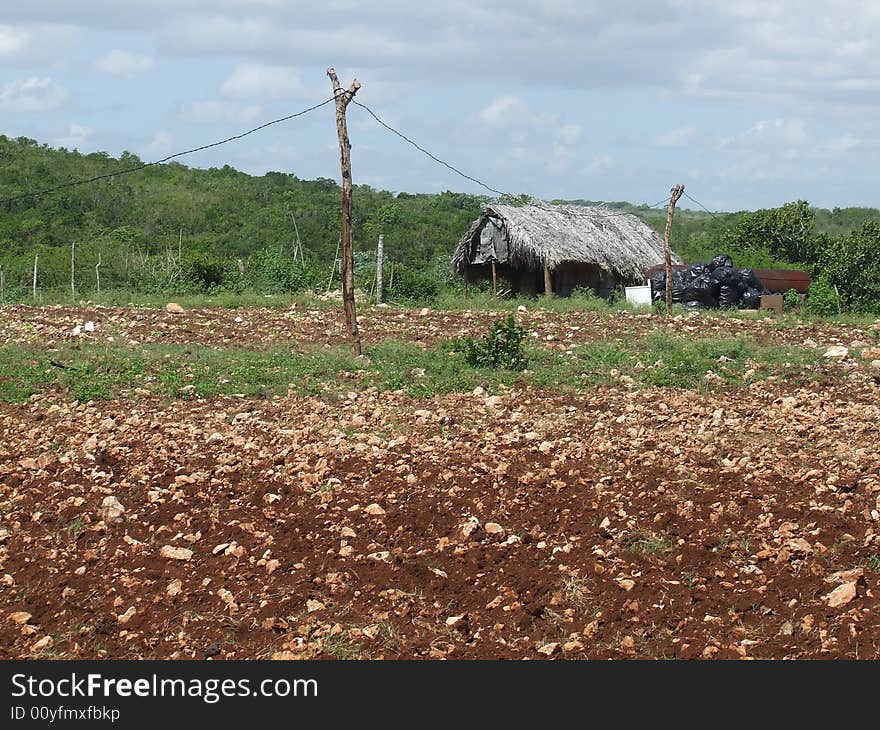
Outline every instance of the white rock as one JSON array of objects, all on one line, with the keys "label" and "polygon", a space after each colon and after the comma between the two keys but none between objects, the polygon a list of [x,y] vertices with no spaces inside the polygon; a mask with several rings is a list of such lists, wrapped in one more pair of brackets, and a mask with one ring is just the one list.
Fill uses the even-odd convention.
[{"label": "white rock", "polygon": [[850,581],[839,586],[828,594],[823,597],[827,602],[830,608],[838,607],[846,604],[853,600],[856,596],[856,581]]},{"label": "white rock", "polygon": [[166,306],[166,311],[170,313],[177,314],[181,314],[185,311],[183,307],[178,303],[174,302],[169,302]]},{"label": "white rock", "polygon": [[84,327],[85,331],[90,332],[94,332],[95,330],[95,323],[92,321],[86,321]]},{"label": "white rock", "polygon": [[527,308],[523,305],[519,305],[517,309],[517,311],[522,312],[526,312],[527,310]]},{"label": "white rock", "polygon": [[366,514],[374,516],[381,516],[386,514],[385,510],[377,503],[373,503],[368,505],[364,510]]},{"label": "white rock", "polygon": [[124,517],[125,508],[115,496],[109,496],[104,498],[101,506],[100,513],[101,519],[108,524],[123,522],[125,518]]},{"label": "white rock", "polygon": [[823,356],[827,358],[844,358],[848,356],[849,351],[847,347],[841,346],[830,346],[826,351]]},{"label": "white rock", "polygon": [[130,606],[124,613],[117,616],[117,619],[120,624],[127,624],[130,620],[136,613],[136,610],[134,606]]},{"label": "white rock", "polygon": [[489,534],[499,534],[504,532],[504,528],[500,524],[493,522],[487,522],[484,526],[484,531]]},{"label": "white rock", "polygon": [[176,547],[169,545],[164,545],[160,550],[160,556],[167,559],[182,560],[190,560],[193,555],[193,551],[186,548]]}]

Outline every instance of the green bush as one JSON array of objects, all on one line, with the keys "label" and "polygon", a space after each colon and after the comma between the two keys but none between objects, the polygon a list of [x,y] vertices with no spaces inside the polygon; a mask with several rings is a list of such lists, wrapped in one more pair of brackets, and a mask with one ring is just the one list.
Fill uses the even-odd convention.
[{"label": "green bush", "polygon": [[516,324],[513,314],[509,314],[506,320],[494,322],[487,335],[479,341],[467,336],[461,340],[461,344],[466,362],[473,367],[486,367],[494,369],[500,368],[518,371],[524,370],[527,365],[527,358],[524,352],[522,344],[526,334],[524,329]]},{"label": "green bush", "polygon": [[784,309],[796,309],[800,307],[801,301],[798,292],[794,289],[790,289],[783,294],[783,301]]},{"label": "green bush", "polygon": [[434,300],[439,292],[440,286],[437,281],[413,269],[402,265],[393,267],[393,281],[388,291],[388,299],[426,303]]},{"label": "green bush", "polygon": [[826,278],[820,277],[810,285],[805,303],[807,311],[812,314],[823,316],[828,316],[838,314],[840,310],[839,299],[834,287]]}]

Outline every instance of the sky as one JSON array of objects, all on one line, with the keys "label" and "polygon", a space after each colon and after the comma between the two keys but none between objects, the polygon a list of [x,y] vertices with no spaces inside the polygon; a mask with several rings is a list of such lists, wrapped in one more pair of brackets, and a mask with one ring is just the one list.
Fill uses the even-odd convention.
[{"label": "sky", "polygon": [[[880,207],[880,2],[803,0],[618,0],[609,3],[584,0],[433,0],[429,4],[399,0],[298,2],[291,0],[4,0],[0,21],[0,133],[85,152],[134,153],[147,161],[231,136],[333,96],[326,69],[333,65],[345,87],[356,77],[362,85],[355,98],[431,153],[497,190],[539,197],[657,203],[675,183],[710,210],[756,209],[801,199],[822,207],[861,205]],[[179,159],[192,167],[233,166],[256,175],[279,170],[306,179],[340,177],[333,104],[232,143]],[[351,106],[348,112],[354,182],[396,192],[487,191],[426,157],[378,125],[362,108]]]}]

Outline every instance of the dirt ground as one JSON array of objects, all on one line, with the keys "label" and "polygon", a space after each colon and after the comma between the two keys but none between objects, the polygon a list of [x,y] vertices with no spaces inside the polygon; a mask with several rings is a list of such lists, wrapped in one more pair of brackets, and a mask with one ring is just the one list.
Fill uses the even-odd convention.
[{"label": "dirt ground", "polygon": [[[869,364],[830,358],[825,378],[802,386],[773,379],[707,393],[669,389],[592,388],[574,396],[513,388],[493,396],[480,392],[413,399],[399,393],[351,392],[339,403],[290,393],[278,398],[74,403],[43,396],[24,404],[0,404],[0,658],[629,658],[880,658],[880,381]],[[53,343],[87,320],[99,323],[90,338],[253,345],[270,342],[343,343],[344,329],[336,310],[194,310],[178,316],[157,310],[6,307],[0,322],[0,343]],[[880,323],[860,328],[822,324],[780,328],[770,320],[664,319],[650,315],[535,312],[516,315],[548,347],[662,329],[704,336],[720,331],[772,342],[878,346]],[[370,309],[361,315],[365,338],[424,341],[483,331],[498,313],[447,313]]]}]

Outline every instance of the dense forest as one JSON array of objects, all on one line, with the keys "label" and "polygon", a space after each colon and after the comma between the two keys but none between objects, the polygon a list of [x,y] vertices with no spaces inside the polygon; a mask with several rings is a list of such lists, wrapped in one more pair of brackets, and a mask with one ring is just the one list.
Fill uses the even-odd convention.
[{"label": "dense forest", "polygon": [[[35,259],[38,255],[38,289],[47,290],[70,289],[72,247],[77,293],[86,294],[97,288],[96,264],[100,261],[100,286],[107,290],[183,292],[251,288],[265,293],[327,287],[339,237],[339,185],[332,179],[303,180],[291,173],[271,172],[257,178],[229,167],[196,169],[174,162],[120,175],[144,163],[136,156],[125,152],[118,159],[101,152],[86,154],[42,145],[32,139],[0,137],[0,197],[2,201],[86,178],[108,176],[101,180],[3,203],[0,219],[0,258],[7,301],[30,296]],[[779,208],[753,212],[719,213],[678,209],[671,245],[687,262],[706,260],[723,249],[741,266],[798,266],[840,288],[847,307],[870,311],[880,310],[880,211],[872,208],[816,209],[801,200]],[[443,286],[456,286],[450,275],[450,258],[455,245],[488,198],[449,191],[438,194],[391,193],[360,184],[354,188],[353,231],[357,280],[362,284],[373,279],[377,236],[384,233],[388,268],[394,265],[395,296],[400,299],[429,299]],[[665,211],[621,202],[606,205],[636,214],[661,233],[665,224]]]}]

